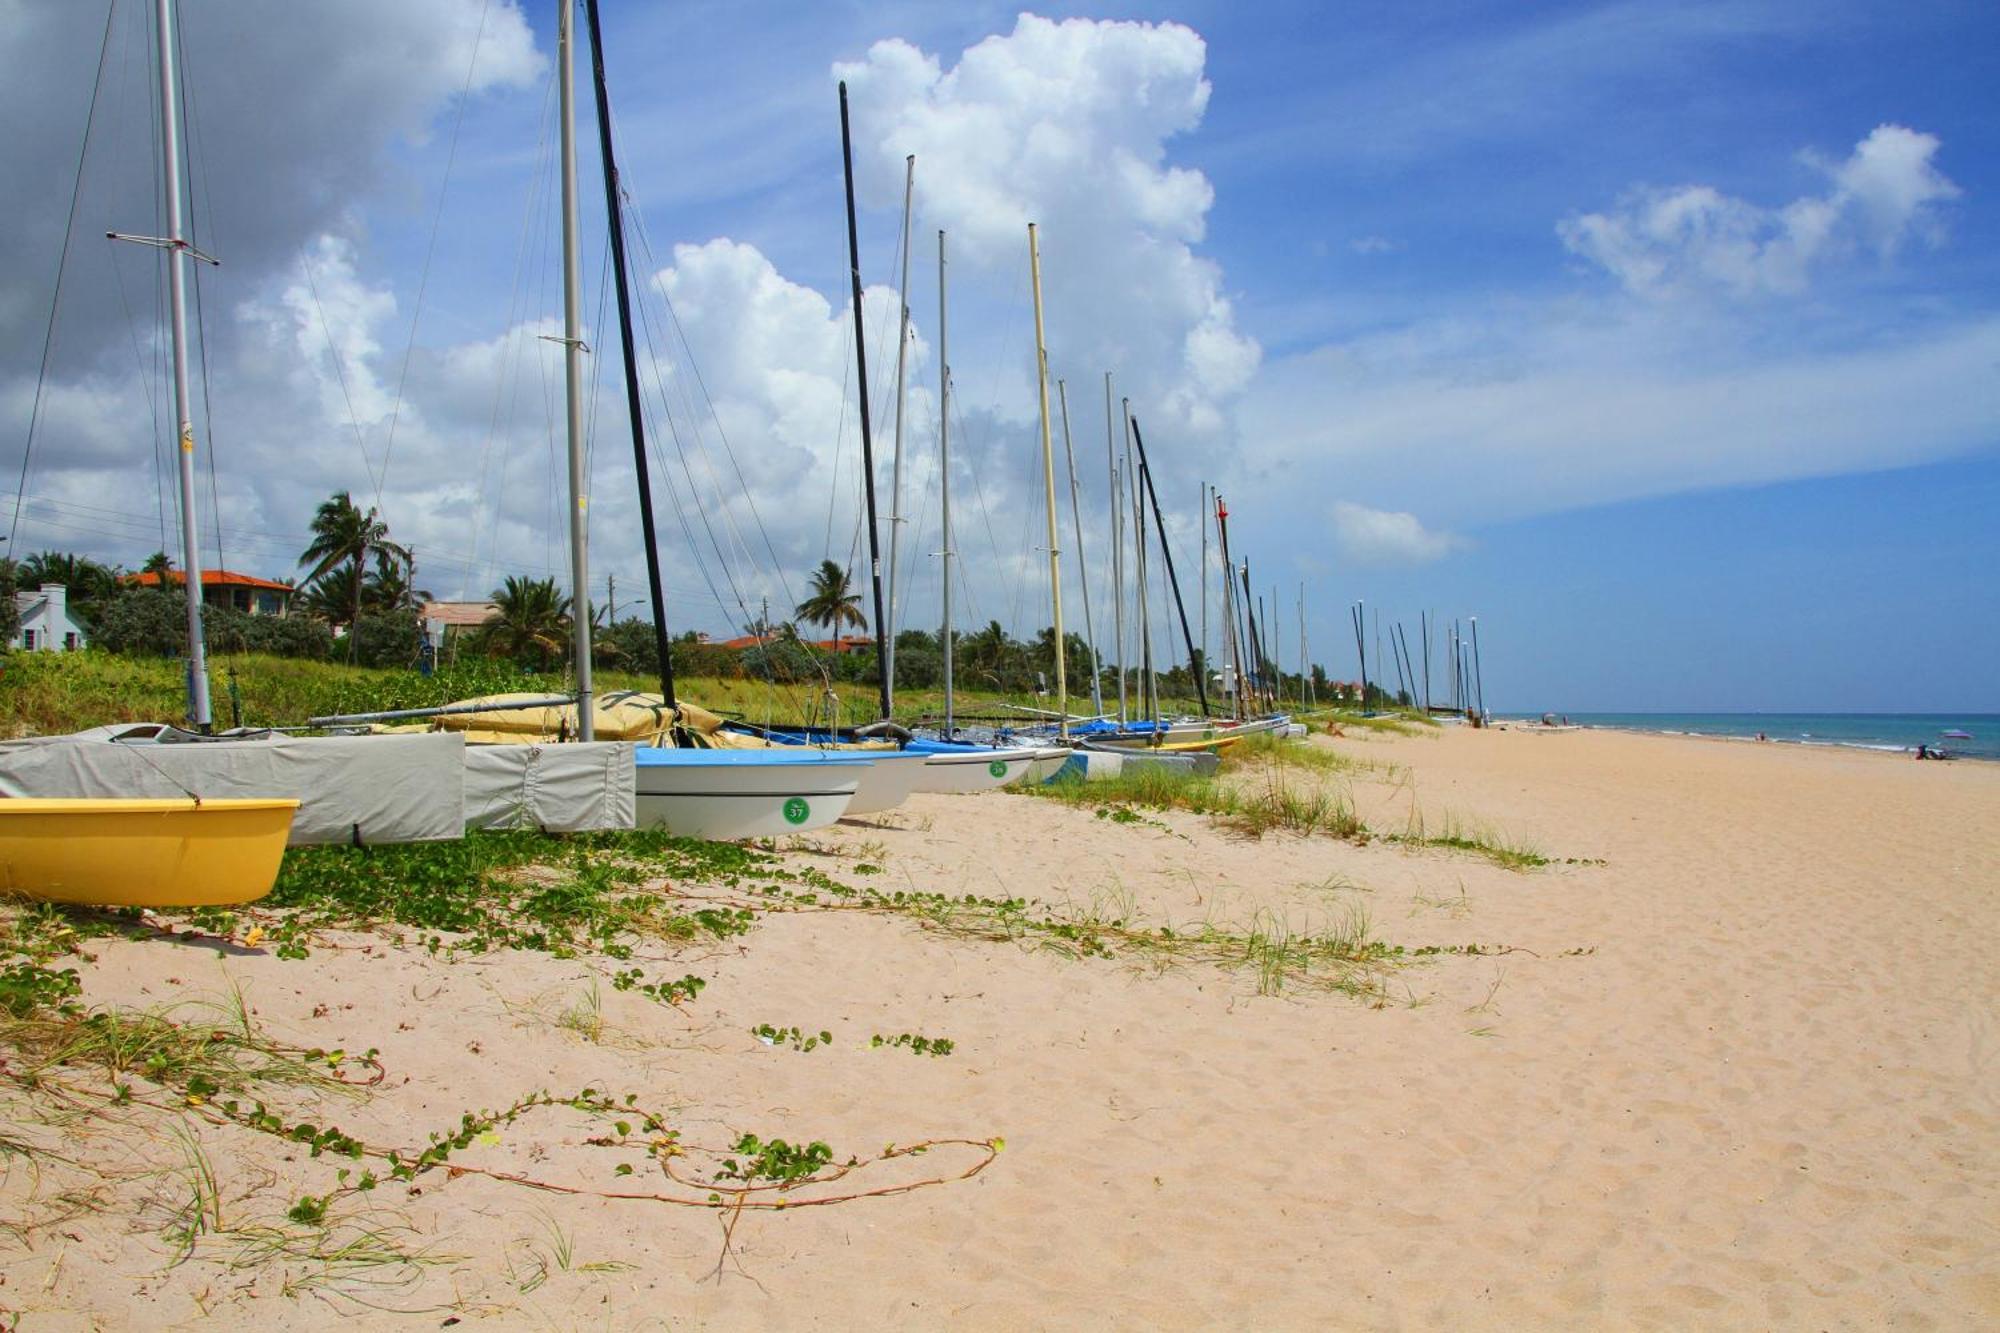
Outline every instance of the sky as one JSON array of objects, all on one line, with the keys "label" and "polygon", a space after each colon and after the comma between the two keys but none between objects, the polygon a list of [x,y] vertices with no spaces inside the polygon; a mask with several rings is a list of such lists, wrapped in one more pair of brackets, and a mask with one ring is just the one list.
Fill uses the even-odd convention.
[{"label": "sky", "polygon": [[[1038,224],[1069,629],[1081,629],[1084,574],[1100,640],[1111,640],[1106,372],[1140,424],[1188,596],[1201,587],[1201,485],[1218,487],[1289,664],[1306,647],[1340,679],[1356,674],[1347,607],[1359,599],[1388,622],[1479,617],[1488,704],[1500,710],[1988,710],[2000,708],[2000,521],[2000,11],[1975,3],[1061,5],[603,3],[606,63],[640,310],[639,346],[672,628],[731,634],[765,607],[782,617],[825,556],[867,575],[836,83],[850,86],[882,542],[898,537],[897,625],[933,627],[938,615],[939,231],[946,233],[956,614],[1028,637],[1049,618],[1045,511],[1026,224]],[[197,411],[203,563],[290,577],[314,506],[345,488],[416,549],[419,587],[477,597],[510,574],[567,582],[554,117],[555,2],[367,0],[273,11],[247,0],[186,0],[181,26],[194,243],[222,261],[200,275]],[[161,231],[149,9],[137,0],[0,0],[0,165],[19,186],[0,293],[0,505],[11,554],[74,549],[134,567],[176,537],[158,253],[102,237]],[[608,313],[601,175],[587,94],[580,116],[593,600],[638,609],[645,575],[616,333]],[[904,164],[915,155],[900,525],[890,522]],[[1067,509],[1066,400],[1082,510],[1081,550]],[[1156,601],[1157,654],[1178,656]]]}]

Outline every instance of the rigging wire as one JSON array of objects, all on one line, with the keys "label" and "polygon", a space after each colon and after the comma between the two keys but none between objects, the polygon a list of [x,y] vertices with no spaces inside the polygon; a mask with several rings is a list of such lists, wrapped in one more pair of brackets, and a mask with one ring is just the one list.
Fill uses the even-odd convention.
[{"label": "rigging wire", "polygon": [[[151,418],[153,446],[150,451],[155,475],[155,496],[159,535],[159,550],[164,553],[169,545],[165,500],[167,482],[165,477],[164,438],[160,414],[160,387],[139,343],[136,318],[130,303],[121,259],[122,247],[112,249],[114,276],[126,318],[128,335],[135,358],[139,380],[144,388]],[[25,486],[16,496],[25,496]],[[158,359],[156,345],[155,364]]]},{"label": "rigging wire", "polygon": [[[387,432],[382,469],[385,482],[395,437],[439,230],[465,113],[492,0],[484,0],[455,114],[442,178],[412,312],[410,329],[400,369]],[[375,489],[376,508],[379,514],[384,508],[380,484]]]},{"label": "rigging wire", "polygon": [[[211,379],[202,293],[202,266],[198,261],[193,267],[194,313],[200,371],[206,457],[217,569],[226,569],[220,491],[217,469],[217,435],[212,408]],[[207,172],[207,161],[200,136],[192,77],[178,80],[182,121],[187,127],[188,146],[187,177],[189,243],[199,252],[198,240],[204,234],[198,221],[205,201],[210,225],[214,224],[213,195]],[[173,33],[179,62],[184,71],[188,69],[184,21]],[[200,164],[199,179],[201,194],[195,192],[197,160]]]},{"label": "rigging wire", "polygon": [[[520,359],[529,340],[517,324],[528,279],[530,252],[538,235],[546,246],[546,226],[538,230],[535,225],[537,201],[542,200],[546,210],[548,179],[552,170],[551,128],[553,117],[555,78],[553,72],[545,79],[534,168],[530,176],[531,185],[523,204],[521,228],[505,326],[509,333],[499,355],[492,408],[483,441],[474,515],[469,572],[477,572],[479,551],[488,511],[504,514],[506,464],[503,458],[492,505],[486,504],[496,443],[509,390],[518,387]],[[489,549],[486,580],[489,584],[494,571],[493,552]]]},{"label": "rigging wire", "polygon": [[375,490],[379,493],[381,484],[366,442],[365,433],[354,408],[339,347],[334,340],[308,256],[308,247],[302,243],[298,257],[299,266],[307,280],[308,288],[328,351],[328,356],[333,368],[357,447],[363,458],[365,468]]},{"label": "rigging wire", "polygon": [[48,321],[46,329],[8,539],[11,550],[18,534],[21,511],[21,495],[26,492],[36,429],[39,422],[49,365],[54,345],[64,277],[76,220],[90,143],[93,135],[98,104],[102,89],[116,6],[114,1],[107,5],[104,30],[70,200],[63,241],[60,250]]}]

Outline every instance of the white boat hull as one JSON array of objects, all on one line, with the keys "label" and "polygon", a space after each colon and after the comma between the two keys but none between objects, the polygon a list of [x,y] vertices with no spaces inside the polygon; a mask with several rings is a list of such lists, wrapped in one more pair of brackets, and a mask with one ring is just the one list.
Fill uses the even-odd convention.
[{"label": "white boat hull", "polygon": [[891,751],[873,753],[865,765],[865,772],[844,813],[850,816],[878,813],[901,806],[918,787],[925,774],[926,756]]},{"label": "white boat hull", "polygon": [[977,752],[947,752],[927,755],[917,791],[964,794],[992,790],[1024,778],[1035,761],[1038,751],[1031,749],[1018,749]]},{"label": "white boat hull", "polygon": [[664,829],[679,836],[710,840],[773,837],[816,830],[833,824],[847,811],[867,768],[866,762],[852,763],[779,764],[733,767],[693,765],[641,766],[636,770],[636,827]]}]

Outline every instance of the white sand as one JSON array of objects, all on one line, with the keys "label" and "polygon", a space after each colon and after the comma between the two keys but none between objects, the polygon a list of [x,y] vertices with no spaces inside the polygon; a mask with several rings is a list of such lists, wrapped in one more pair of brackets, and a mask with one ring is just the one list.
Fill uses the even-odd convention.
[{"label": "white sand", "polygon": [[[1481,942],[1521,952],[1408,964],[1390,973],[1381,1007],[1298,985],[1260,996],[1254,970],[1066,958],[1028,946],[947,938],[902,918],[860,914],[767,915],[740,940],[645,965],[651,978],[693,972],[711,983],[681,1014],[602,984],[603,1031],[594,1043],[556,1021],[613,962],[512,952],[453,962],[359,938],[301,961],[157,941],[92,944],[84,996],[94,1003],[154,1004],[244,989],[270,1035],[308,1045],[382,1048],[388,1082],[321,1117],[370,1142],[409,1144],[535,1089],[635,1092],[692,1141],[723,1143],[743,1132],[828,1141],[844,1156],[929,1137],[1005,1138],[1005,1151],[976,1179],[847,1205],[743,1216],[719,1279],[715,1212],[538,1192],[470,1174],[377,1189],[364,1216],[449,1259],[390,1287],[298,1257],[245,1266],[245,1228],[280,1224],[291,1199],[331,1188],[336,1163],[237,1127],[195,1125],[223,1186],[222,1225],[177,1266],[160,1230],[187,1195],[183,1151],[158,1115],[68,1134],[72,1154],[114,1178],[96,1210],[0,1239],[0,1306],[34,1327],[382,1323],[548,1327],[1992,1327],[2000,1319],[2000,1073],[1994,1066],[2000,874],[2000,765],[1928,765],[1868,754],[1584,732],[1550,736],[1452,731],[1436,737],[1313,741],[1400,768],[1356,780],[1354,798],[1376,830],[1402,831],[1415,802],[1434,834],[1450,819],[1581,863],[1515,873],[1468,855],[1279,835],[1246,841],[1185,814],[1127,826],[1024,796],[920,797],[891,817],[840,826],[794,859],[856,883],[1036,899],[1152,923],[1321,927],[1363,906],[1378,938],[1408,946]],[[539,1112],[453,1160],[612,1189],[629,1188],[580,1116]],[[9,1162],[0,1218],[46,1217],[82,1172]],[[963,1148],[864,1170],[857,1187],[956,1173],[977,1159]],[[763,1046],[747,1030],[762,1022],[834,1032],[834,1045],[807,1053]],[[948,1059],[867,1048],[873,1032],[951,1037]]]}]

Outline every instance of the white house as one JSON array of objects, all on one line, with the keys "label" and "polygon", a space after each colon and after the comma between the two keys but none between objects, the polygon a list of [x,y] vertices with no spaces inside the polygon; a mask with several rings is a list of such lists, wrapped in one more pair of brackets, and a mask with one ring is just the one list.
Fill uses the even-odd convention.
[{"label": "white house", "polygon": [[12,645],[25,650],[68,651],[85,647],[85,631],[67,615],[65,584],[42,584],[38,591],[15,593],[20,625]]}]

